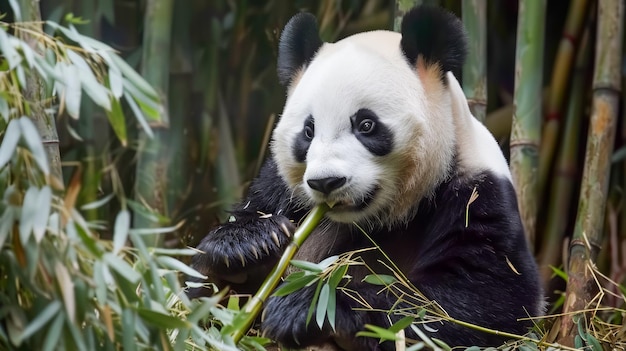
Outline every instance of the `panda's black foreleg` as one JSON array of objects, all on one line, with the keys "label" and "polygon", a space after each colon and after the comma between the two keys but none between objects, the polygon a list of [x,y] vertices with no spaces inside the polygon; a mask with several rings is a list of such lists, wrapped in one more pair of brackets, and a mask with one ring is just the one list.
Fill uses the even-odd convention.
[{"label": "panda's black foreleg", "polygon": [[[227,221],[211,231],[202,239],[197,248],[200,252],[192,258],[192,267],[209,277],[208,281],[216,284],[221,288],[227,285],[233,290],[242,293],[254,293],[277,261],[290,240],[295,228],[293,221],[301,220],[291,209],[290,191],[279,175],[274,161],[270,158],[265,162],[258,175],[251,184],[247,197],[233,208]],[[211,293],[206,289],[189,289],[188,294],[193,298]]]}]

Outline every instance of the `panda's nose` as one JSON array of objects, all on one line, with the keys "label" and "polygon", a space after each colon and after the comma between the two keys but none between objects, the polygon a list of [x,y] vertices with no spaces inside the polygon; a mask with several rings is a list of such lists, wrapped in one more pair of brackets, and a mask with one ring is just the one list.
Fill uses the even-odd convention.
[{"label": "panda's nose", "polygon": [[346,177],[326,177],[328,178],[313,179],[307,180],[307,184],[313,189],[318,191],[326,195],[327,195],[334,190],[339,188],[346,183]]}]

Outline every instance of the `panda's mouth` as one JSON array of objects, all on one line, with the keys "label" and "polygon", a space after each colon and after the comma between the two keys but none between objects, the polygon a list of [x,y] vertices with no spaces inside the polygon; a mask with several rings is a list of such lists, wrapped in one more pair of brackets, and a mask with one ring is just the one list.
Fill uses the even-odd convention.
[{"label": "panda's mouth", "polygon": [[331,212],[352,212],[361,211],[368,207],[373,201],[379,189],[378,187],[375,187],[365,193],[365,195],[357,199],[353,197],[348,198],[330,199],[326,201],[331,208]]}]

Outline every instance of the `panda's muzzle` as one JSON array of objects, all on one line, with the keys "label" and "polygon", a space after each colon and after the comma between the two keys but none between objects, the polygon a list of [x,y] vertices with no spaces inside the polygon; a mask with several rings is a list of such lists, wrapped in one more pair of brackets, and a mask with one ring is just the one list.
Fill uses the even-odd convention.
[{"label": "panda's muzzle", "polygon": [[313,189],[320,192],[325,195],[329,195],[334,190],[338,189],[346,183],[346,177],[327,177],[325,178],[313,179],[307,180],[307,184]]}]

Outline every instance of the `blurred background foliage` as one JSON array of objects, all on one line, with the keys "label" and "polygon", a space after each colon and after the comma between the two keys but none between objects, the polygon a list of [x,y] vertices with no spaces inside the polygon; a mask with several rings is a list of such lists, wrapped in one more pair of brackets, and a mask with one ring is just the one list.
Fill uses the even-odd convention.
[{"label": "blurred background foliage", "polygon": [[[230,0],[47,0],[40,3],[41,17],[67,26],[69,19],[80,33],[99,40],[112,47],[155,88],[164,106],[159,119],[146,119],[154,136],[132,118],[125,118],[124,127],[110,123],[110,116],[83,93],[79,119],[70,118],[67,108],[56,116],[65,191],[76,194],[76,208],[116,195],[112,201],[84,208],[79,212],[88,222],[103,224],[96,230],[101,239],[113,239],[114,225],[121,211],[130,209],[134,228],[177,225],[171,233],[148,238],[149,244],[166,248],[193,246],[215,225],[226,218],[226,209],[241,196],[266,155],[270,130],[281,111],[286,92],[276,79],[276,47],[281,28],[293,14],[304,9],[318,16],[322,40],[334,41],[360,31],[394,28],[394,11],[417,1],[365,0],[298,0],[294,1]],[[592,83],[597,32],[597,1],[546,1],[544,30],[540,33],[545,43],[540,54],[539,86],[534,103],[541,113],[533,128],[542,135],[526,154],[537,153],[534,168],[526,171],[533,176],[534,221],[531,225],[533,249],[539,261],[549,299],[559,309],[565,287],[564,275],[570,239],[575,227],[594,89]],[[516,83],[516,51],[520,2],[512,0],[486,1],[486,55],[473,57],[486,64],[486,96],[473,101],[483,105],[484,121],[509,155]],[[610,292],[603,302],[612,307],[623,307],[622,284],[626,276],[626,212],[623,205],[626,182],[626,131],[623,83],[622,89],[610,87],[618,96],[618,121],[613,128],[616,135],[606,202],[589,205],[606,207],[601,234],[591,244],[599,270],[608,278],[600,282]],[[423,2],[444,6],[461,16],[465,4],[479,1],[427,0]],[[1,1],[2,22],[10,23],[15,19],[8,2]],[[613,73],[624,83],[626,61],[622,55],[621,72]],[[132,107],[122,103],[119,108],[131,112]],[[612,321],[622,324],[619,313]],[[120,138],[120,128],[125,129],[126,137]]]}]

